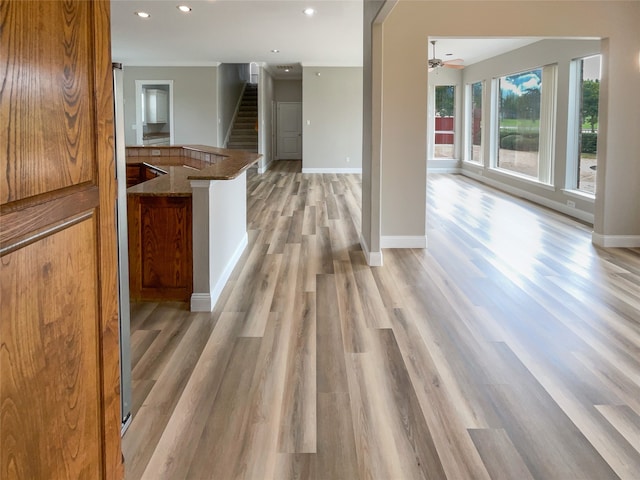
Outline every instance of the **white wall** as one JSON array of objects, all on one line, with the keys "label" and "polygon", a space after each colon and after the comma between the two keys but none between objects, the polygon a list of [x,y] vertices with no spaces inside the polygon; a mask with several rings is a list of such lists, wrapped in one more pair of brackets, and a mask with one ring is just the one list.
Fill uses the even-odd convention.
[{"label": "white wall", "polygon": [[218,127],[217,80],[217,67],[146,67],[124,66],[123,71],[124,75],[125,123],[125,140],[127,145],[136,145],[135,131],[130,127],[136,123],[135,105],[135,80],[173,80],[174,120],[174,144],[200,144],[214,146],[219,146]]},{"label": "white wall", "polygon": [[218,137],[223,144],[228,137],[239,101],[243,92],[245,83],[249,81],[249,64],[221,64],[218,68],[218,104],[220,121]]},{"label": "white wall", "polygon": [[[638,55],[640,51],[640,2],[602,1],[559,1],[549,2],[527,1],[438,1],[420,2],[400,0],[383,23],[383,45],[378,57],[382,64],[382,88],[381,131],[373,131],[372,145],[380,141],[381,153],[377,177],[370,182],[381,182],[381,236],[426,237],[426,140],[427,70],[425,62],[429,55],[427,39],[431,36],[478,37],[514,36],[602,38],[603,67],[601,111],[599,124],[601,141],[598,159],[597,197],[595,205],[594,240],[600,239],[602,243],[640,239],[640,188],[640,136],[636,133],[640,121],[640,69]],[[455,17],[455,23],[441,20]]]},{"label": "white wall", "polygon": [[303,67],[303,171],[344,171],[361,170],[362,164],[362,67]]}]

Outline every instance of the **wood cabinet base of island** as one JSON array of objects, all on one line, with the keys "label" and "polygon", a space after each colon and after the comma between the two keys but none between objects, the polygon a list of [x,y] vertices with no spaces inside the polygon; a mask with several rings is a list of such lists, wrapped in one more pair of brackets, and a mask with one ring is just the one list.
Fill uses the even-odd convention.
[{"label": "wood cabinet base of island", "polygon": [[159,301],[166,300],[189,301],[193,290],[192,197],[143,196],[129,195],[128,201],[129,265],[130,271],[130,296],[133,301]]}]

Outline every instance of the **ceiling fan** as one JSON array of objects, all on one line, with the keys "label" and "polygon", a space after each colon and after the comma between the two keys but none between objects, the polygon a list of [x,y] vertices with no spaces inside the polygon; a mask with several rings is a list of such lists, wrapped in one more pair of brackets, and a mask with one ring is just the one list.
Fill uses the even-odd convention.
[{"label": "ceiling fan", "polygon": [[444,61],[436,57],[435,46],[437,40],[431,40],[430,42],[433,46],[433,58],[428,60],[429,72],[433,71],[434,69],[442,67],[446,68],[459,69],[463,69],[464,67],[462,59],[455,59]]}]

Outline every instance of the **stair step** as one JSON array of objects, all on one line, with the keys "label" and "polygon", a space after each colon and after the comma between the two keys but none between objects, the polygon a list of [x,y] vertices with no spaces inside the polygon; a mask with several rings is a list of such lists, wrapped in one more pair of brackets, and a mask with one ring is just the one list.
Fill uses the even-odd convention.
[{"label": "stair step", "polygon": [[229,137],[228,141],[230,142],[237,143],[255,143],[258,141],[258,137],[256,133],[256,135],[239,135],[231,134]]},{"label": "stair step", "polygon": [[252,136],[257,135],[257,132],[254,127],[250,128],[242,128],[242,129],[234,127],[232,131],[232,136],[236,135],[241,136]]}]

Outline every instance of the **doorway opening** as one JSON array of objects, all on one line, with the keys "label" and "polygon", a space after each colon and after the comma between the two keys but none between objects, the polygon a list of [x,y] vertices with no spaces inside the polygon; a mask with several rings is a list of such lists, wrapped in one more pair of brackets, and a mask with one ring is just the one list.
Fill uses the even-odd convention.
[{"label": "doorway opening", "polygon": [[174,144],[173,103],[173,80],[136,80],[136,145],[142,145],[157,146]]}]

